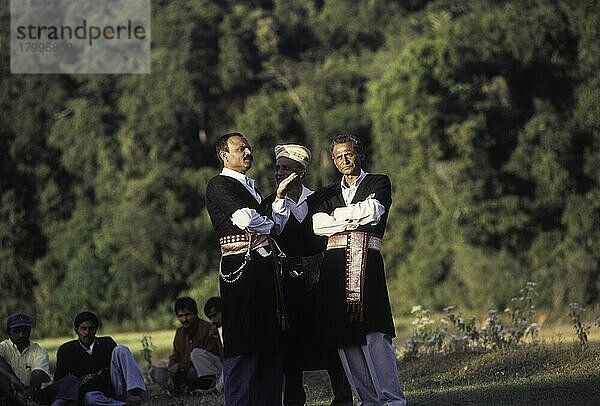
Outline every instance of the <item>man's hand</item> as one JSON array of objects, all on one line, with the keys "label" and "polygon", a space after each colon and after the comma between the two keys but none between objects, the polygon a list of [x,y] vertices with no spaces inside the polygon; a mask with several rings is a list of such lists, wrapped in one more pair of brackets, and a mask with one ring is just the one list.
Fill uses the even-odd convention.
[{"label": "man's hand", "polygon": [[30,386],[26,391],[21,394],[17,396],[17,398],[23,405],[28,406],[40,406],[37,402],[33,400],[33,394],[36,390]]},{"label": "man's hand", "polygon": [[284,198],[286,194],[286,190],[290,183],[292,183],[298,176],[298,174],[294,172],[294,173],[290,174],[288,177],[281,181],[277,189],[276,194],[277,198],[281,198],[280,199]]},{"label": "man's hand", "polygon": [[103,373],[108,368],[104,368],[100,370],[99,371],[88,374],[80,378],[80,381],[79,386],[82,387],[89,382],[96,379],[100,378]]},{"label": "man's hand", "polygon": [[31,371],[31,375],[29,389],[30,391],[34,392],[40,389],[41,387],[43,382],[48,382],[50,381],[50,377],[42,370],[38,369]]}]

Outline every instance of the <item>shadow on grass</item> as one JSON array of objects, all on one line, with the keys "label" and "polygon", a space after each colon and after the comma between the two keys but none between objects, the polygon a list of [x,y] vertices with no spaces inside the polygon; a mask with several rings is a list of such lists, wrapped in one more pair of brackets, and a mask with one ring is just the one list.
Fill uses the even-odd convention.
[{"label": "shadow on grass", "polygon": [[[600,346],[551,345],[527,346],[509,350],[481,353],[464,353],[423,355],[417,358],[399,361],[399,379],[405,389],[409,406],[432,405],[438,406],[459,405],[503,406],[508,405],[539,406],[583,406],[600,405]],[[331,390],[327,373],[323,371],[304,372],[304,383],[307,394],[307,406],[329,405],[333,396]],[[223,405],[222,395],[202,395],[173,398],[159,391],[153,393],[153,406],[174,405],[180,406]]]},{"label": "shadow on grass", "polygon": [[600,405],[600,376],[596,374],[591,376],[582,376],[571,379],[542,380],[535,382],[525,379],[514,382],[506,382],[464,387],[454,387],[436,390],[417,391],[407,394],[409,406],[428,405],[499,405],[525,405],[529,406],[538,405],[568,405],[579,406]]},{"label": "shadow on grass", "polygon": [[414,359],[399,362],[400,380],[405,385],[409,405],[586,405],[600,405],[600,349],[596,346],[583,347],[570,345],[553,345],[548,345],[519,347],[515,349],[478,354],[474,353],[459,353],[446,355],[436,354],[425,355]]}]

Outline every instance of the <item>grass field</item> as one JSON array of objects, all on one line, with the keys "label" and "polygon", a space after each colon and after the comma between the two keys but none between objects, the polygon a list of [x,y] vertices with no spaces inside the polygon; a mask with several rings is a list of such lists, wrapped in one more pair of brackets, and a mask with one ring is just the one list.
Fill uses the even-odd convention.
[{"label": "grass field", "polygon": [[[590,343],[584,348],[577,344],[573,328],[568,325],[547,325],[542,328],[543,344],[538,346],[524,346],[516,349],[483,353],[461,353],[446,355],[428,355],[413,359],[399,361],[399,377],[410,405],[582,405],[600,405],[600,334],[597,327],[591,330]],[[144,335],[152,337],[153,349],[153,363],[157,363],[169,353],[174,331],[120,333],[106,332],[100,334],[111,335],[118,343],[127,345],[143,367],[144,365],[141,340]],[[325,371],[304,372],[309,405],[328,405],[332,396]],[[173,398],[151,386],[152,405],[200,405],[223,404],[222,396],[212,394]],[[52,365],[59,344],[74,337],[55,338],[35,340],[50,351]],[[410,332],[402,328],[395,343],[401,349]]]},{"label": "grass field", "polygon": [[545,344],[537,347],[528,346],[516,349],[482,354],[454,354],[446,356],[434,355],[399,363],[400,378],[404,385],[411,405],[600,405],[600,348],[596,343],[585,348],[571,344]]}]

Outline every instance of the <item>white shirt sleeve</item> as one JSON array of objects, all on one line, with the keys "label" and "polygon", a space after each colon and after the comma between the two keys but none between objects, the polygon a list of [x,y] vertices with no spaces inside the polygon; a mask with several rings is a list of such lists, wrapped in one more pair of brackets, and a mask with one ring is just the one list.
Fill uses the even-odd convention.
[{"label": "white shirt sleeve", "polygon": [[275,234],[278,235],[281,233],[288,221],[291,211],[287,202],[285,198],[281,199],[276,197],[272,204],[272,214],[274,225],[273,229]]},{"label": "white shirt sleeve", "polygon": [[335,209],[332,216],[325,213],[316,213],[313,217],[313,229],[316,235],[329,236],[344,231],[352,231],[362,225],[376,225],[379,221],[385,212],[385,208],[377,199],[370,198],[370,199],[352,204],[346,207],[340,207]]},{"label": "white shirt sleeve", "polygon": [[35,352],[32,352],[32,357],[30,361],[31,363],[30,367],[32,372],[35,370],[40,370],[44,372],[50,378],[50,371],[49,356],[48,352],[44,349],[40,347],[37,347]]},{"label": "white shirt sleeve", "polygon": [[232,214],[231,219],[233,224],[242,230],[246,230],[258,233],[259,234],[269,234],[274,224],[268,217],[259,215],[255,209],[247,208],[242,208],[237,210]]},{"label": "white shirt sleeve", "polygon": [[385,212],[385,207],[376,199],[371,198],[352,204],[346,207],[339,207],[334,210],[333,217],[337,220],[344,221],[350,224],[356,224],[356,226],[371,224],[369,225],[376,225],[379,221]]},{"label": "white shirt sleeve", "polygon": [[316,235],[325,236],[330,236],[337,233],[345,231],[347,223],[336,220],[334,217],[329,215],[325,213],[315,213],[312,218],[313,224],[313,230]]}]

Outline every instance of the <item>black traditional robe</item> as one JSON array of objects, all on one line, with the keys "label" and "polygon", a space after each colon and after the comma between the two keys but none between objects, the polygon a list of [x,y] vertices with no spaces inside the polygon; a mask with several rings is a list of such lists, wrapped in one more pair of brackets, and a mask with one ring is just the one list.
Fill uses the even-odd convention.
[{"label": "black traditional robe", "polygon": [[[333,189],[327,188],[314,192],[305,199],[309,210],[302,223],[291,213],[281,233],[274,237],[282,251],[287,255],[283,269],[283,292],[285,305],[290,322],[290,329],[283,334],[284,352],[284,368],[286,383],[284,393],[284,403],[295,404],[303,404],[306,400],[306,394],[303,388],[302,370],[327,369],[334,394],[333,404],[352,404],[351,389],[343,370],[336,348],[329,342],[325,340],[315,331],[316,293],[321,261],[327,238],[315,234],[312,227],[312,217],[325,198],[330,197]],[[271,195],[264,200],[265,212],[269,214],[276,195]],[[296,278],[289,271],[301,272]]]},{"label": "black traditional robe", "polygon": [[[310,369],[325,368],[327,363],[326,352],[331,350],[316,338],[314,327],[316,291],[315,287],[318,279],[320,257],[312,260],[315,269],[303,269],[302,257],[308,257],[322,254],[325,248],[327,238],[315,235],[312,229],[312,216],[323,201],[323,191],[317,191],[307,197],[308,213],[301,223],[291,214],[281,233],[273,237],[286,256],[286,264],[283,270],[283,293],[286,310],[290,320],[290,329],[285,333],[286,349],[286,360],[294,359],[293,363],[300,363],[301,369]],[[264,200],[265,212],[270,215],[275,195],[271,195]],[[297,271],[302,275],[294,277],[289,273],[292,269]],[[315,281],[311,282],[313,277],[311,273],[316,274]]]},{"label": "black traditional robe", "polygon": [[[345,248],[326,250],[322,265],[317,296],[316,325],[317,331],[338,347],[366,343],[366,334],[370,332],[382,332],[395,338],[395,331],[387,289],[383,258],[380,252],[375,250],[368,250],[364,287],[364,319],[360,321],[350,321],[345,295]],[[371,195],[381,203],[386,210],[377,225],[360,225],[355,231],[366,232],[380,238],[384,235],[388,214],[392,203],[391,194],[391,184],[389,178],[385,175],[367,174],[359,186],[351,203],[356,203],[364,200]],[[337,207],[346,207],[341,191],[341,186],[337,184],[335,192],[331,198],[325,200],[316,211],[331,215]]]},{"label": "black traditional robe", "polygon": [[[280,329],[277,319],[275,285],[273,271],[274,262],[271,257],[263,257],[254,249],[251,254],[251,259],[243,269],[241,277],[231,284],[220,278],[220,291],[223,302],[223,340],[225,357],[277,351],[279,347]],[[236,179],[218,174],[209,181],[206,192],[206,207],[216,233],[217,237],[245,233],[231,222],[231,216],[237,210],[246,207],[260,211],[260,205],[245,187]],[[244,254],[223,256],[221,264],[222,274],[228,274],[240,267],[244,260]]]}]

